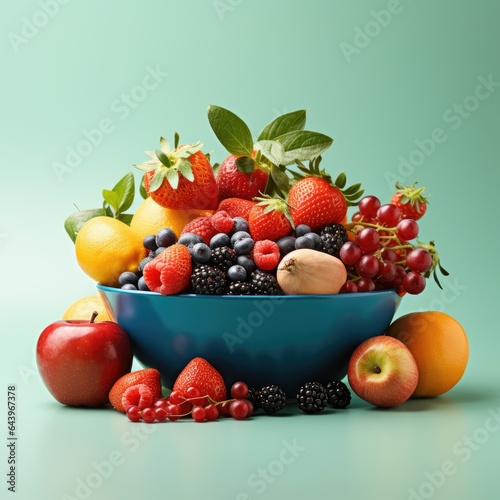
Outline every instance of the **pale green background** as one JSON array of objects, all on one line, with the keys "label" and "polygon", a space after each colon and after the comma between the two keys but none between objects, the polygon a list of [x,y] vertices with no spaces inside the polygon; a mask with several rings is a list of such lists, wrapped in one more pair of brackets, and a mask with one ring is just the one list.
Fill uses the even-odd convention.
[{"label": "pale green background", "polygon": [[[2,259],[1,348],[2,394],[8,384],[18,384],[18,499],[151,497],[229,499],[248,498],[338,498],[407,499],[413,488],[421,498],[451,499],[498,498],[500,434],[490,415],[500,413],[498,353],[497,210],[500,92],[498,84],[470,115],[459,122],[453,107],[456,103],[477,104],[472,98],[481,77],[500,83],[498,19],[500,4],[487,0],[399,1],[281,0],[144,0],[140,2],[69,1],[48,19],[41,14],[43,1],[5,2],[1,18],[1,185],[0,254]],[[450,277],[444,281],[445,293],[430,281],[423,295],[405,298],[397,315],[416,310],[441,309],[459,319],[468,333],[472,353],[466,375],[455,389],[437,400],[411,402],[390,411],[376,411],[355,397],[349,411],[312,417],[295,414],[287,418],[259,418],[246,422],[226,421],[202,426],[189,422],[146,427],[137,438],[129,433],[138,429],[116,412],[75,410],[58,405],[44,388],[33,366],[37,335],[76,298],[96,292],[92,281],[79,270],[62,221],[75,209],[99,206],[101,188],[109,188],[165,136],[170,137],[178,130],[185,141],[202,140],[218,162],[225,156],[208,124],[205,109],[211,103],[231,108],[247,121],[255,134],[276,115],[303,107],[308,111],[308,127],[329,134],[336,140],[324,158],[330,172],[346,171],[351,182],[362,181],[367,191],[388,201],[401,156],[408,158],[417,147],[415,141],[430,137],[435,129],[443,129],[446,139],[412,172],[403,173],[403,182],[419,181],[431,196],[429,211],[421,225],[421,238],[435,240]],[[78,166],[58,178],[52,166],[65,160],[67,147],[76,147],[85,134],[108,118],[113,128]],[[127,114],[114,103],[141,83],[150,66],[169,74]],[[348,60],[342,51],[364,27],[374,36]],[[397,11],[383,27],[374,23],[374,13],[390,7]],[[113,470],[96,476],[94,464],[115,459]],[[45,25],[21,40],[26,19]],[[78,488],[78,480],[98,481],[102,482],[90,493]],[[255,482],[259,469],[270,470],[272,482]],[[298,445],[297,457],[285,453],[284,442]],[[7,451],[0,453],[2,478],[6,469]],[[450,476],[438,473],[444,465]],[[2,480],[2,499],[7,486]]]}]

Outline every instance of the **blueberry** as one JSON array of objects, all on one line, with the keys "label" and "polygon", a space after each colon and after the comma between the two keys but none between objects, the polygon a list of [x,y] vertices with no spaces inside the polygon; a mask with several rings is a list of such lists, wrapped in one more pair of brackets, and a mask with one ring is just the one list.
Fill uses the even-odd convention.
[{"label": "blueberry", "polygon": [[118,279],[119,284],[123,287],[125,285],[130,284],[134,286],[134,289],[137,284],[138,280],[138,276],[134,273],[129,271],[124,271],[126,272],[121,273]]},{"label": "blueberry", "polygon": [[175,233],[172,229],[168,228],[164,228],[159,231],[156,235],[156,243],[158,247],[169,247],[177,242],[177,237]]},{"label": "blueberry", "polygon": [[196,243],[191,247],[190,252],[193,259],[195,261],[198,263],[206,263],[211,257],[212,253],[210,247],[204,243]]},{"label": "blueberry", "polygon": [[322,240],[320,236],[316,233],[312,232],[310,232],[303,236],[306,238],[308,238],[312,240],[314,244],[313,248],[318,250],[321,249],[322,245]]},{"label": "blueberry", "polygon": [[236,253],[236,255],[249,255],[253,248],[255,243],[253,239],[248,237],[244,237],[235,241],[233,247]]},{"label": "blueberry", "polygon": [[204,241],[202,237],[196,234],[192,233],[185,233],[180,236],[178,243],[182,244],[188,247],[189,248],[196,244],[197,243],[204,243]]},{"label": "blueberry", "polygon": [[156,242],[156,236],[154,235],[147,235],[143,240],[143,246],[147,249],[153,251],[155,251],[158,247],[157,243]]},{"label": "blueberry", "polygon": [[218,233],[211,238],[210,243],[210,248],[214,249],[220,247],[226,246],[229,247],[231,246],[231,242],[230,238],[227,234],[223,233]]},{"label": "blueberry", "polygon": [[233,230],[232,229],[233,234],[237,232],[242,231],[248,232],[249,228],[247,220],[241,217],[234,217],[233,219],[234,223]]},{"label": "blueberry", "polygon": [[245,268],[241,265],[236,264],[230,267],[227,272],[227,275],[231,281],[245,281],[247,277],[247,272]]},{"label": "blueberry", "polygon": [[298,224],[300,225],[296,226],[295,231],[296,237],[304,236],[306,234],[311,232],[311,228],[308,225],[304,224]]},{"label": "blueberry", "polygon": [[234,243],[239,240],[245,238],[251,238],[251,235],[246,231],[242,230],[234,233],[231,237],[231,243],[234,249]]},{"label": "blueberry", "polygon": [[237,256],[237,265],[244,267],[247,273],[247,275],[250,275],[256,268],[256,264],[250,257],[242,255],[241,256]]},{"label": "blueberry", "polygon": [[313,238],[309,238],[306,236],[301,236],[296,239],[295,246],[296,249],[315,249],[315,242],[311,239]]},{"label": "blueberry", "polygon": [[285,236],[277,241],[278,246],[280,250],[280,256],[282,257],[294,250],[295,250],[296,240],[296,238],[292,236]]},{"label": "blueberry", "polygon": [[128,283],[127,283],[123,285],[122,284],[121,289],[126,290],[137,290],[137,287],[135,285]]},{"label": "blueberry", "polygon": [[138,289],[144,291],[150,291],[150,290],[146,283],[144,279],[145,278],[141,276],[138,281]]},{"label": "blueberry", "polygon": [[166,247],[158,247],[155,251],[150,254],[151,257],[155,257],[157,256],[165,250],[166,250]]},{"label": "blueberry", "polygon": [[139,264],[138,267],[138,271],[141,272],[143,271],[145,266],[151,261],[153,260],[154,256],[148,256],[144,258],[143,258]]}]

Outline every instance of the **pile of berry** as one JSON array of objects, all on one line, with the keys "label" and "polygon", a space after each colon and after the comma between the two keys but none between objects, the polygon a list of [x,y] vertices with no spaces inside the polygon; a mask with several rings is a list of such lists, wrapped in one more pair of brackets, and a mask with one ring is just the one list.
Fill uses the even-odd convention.
[{"label": "pile of berry", "polygon": [[[230,394],[231,398],[224,401],[214,401],[209,395],[202,395],[196,387],[188,387],[186,391],[172,391],[167,398],[163,397],[155,399],[152,390],[145,384],[138,384],[128,387],[123,394],[121,402],[129,420],[134,422],[143,421],[147,423],[173,421],[189,416],[197,422],[210,421],[215,420],[222,416],[228,416],[240,420],[251,417],[255,411],[262,409],[267,415],[273,415],[285,408],[287,401],[286,393],[278,385],[271,385],[258,389],[250,389],[246,383],[238,381],[231,386]],[[298,407],[305,413],[311,414],[320,412],[329,405],[337,409],[346,409],[351,400],[351,395],[349,390],[343,382],[335,380],[324,386],[316,382],[308,382],[299,389],[297,396]]]}]

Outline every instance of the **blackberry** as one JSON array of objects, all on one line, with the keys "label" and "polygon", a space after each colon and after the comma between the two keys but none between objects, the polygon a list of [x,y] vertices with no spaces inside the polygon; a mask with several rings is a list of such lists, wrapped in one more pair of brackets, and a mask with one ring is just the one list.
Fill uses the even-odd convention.
[{"label": "blackberry", "polygon": [[230,282],[227,294],[230,295],[254,295],[254,291],[252,283],[241,281]]},{"label": "blackberry", "polygon": [[236,264],[236,254],[234,250],[226,246],[223,246],[212,249],[211,257],[208,263],[212,266],[217,268],[226,273],[230,267]]},{"label": "blackberry", "polygon": [[228,281],[225,273],[219,269],[205,264],[201,264],[195,267],[191,275],[191,284],[193,292],[197,294],[206,294],[221,295],[226,293],[228,285]]},{"label": "blackberry", "polygon": [[328,400],[327,392],[324,386],[318,382],[307,382],[299,390],[297,396],[297,401],[299,409],[306,413],[317,413],[322,411],[327,406]]},{"label": "blackberry", "polygon": [[351,399],[351,394],[347,386],[342,382],[338,380],[334,380],[329,382],[326,386],[327,395],[328,399],[328,404],[336,408],[342,409],[347,407],[350,403]]},{"label": "blackberry", "polygon": [[251,401],[254,407],[254,411],[259,410],[257,409],[261,408],[259,400],[259,395],[260,391],[258,389],[254,388],[250,388],[249,391],[247,398],[250,402]]},{"label": "blackberry", "polygon": [[266,272],[259,269],[257,269],[251,273],[249,282],[253,285],[255,295],[277,295],[281,292],[277,281],[274,275]]},{"label": "blackberry", "polygon": [[286,395],[282,388],[276,385],[272,385],[263,387],[259,390],[258,395],[257,401],[260,406],[266,413],[270,415],[275,413],[279,411],[285,407],[286,403]]},{"label": "blackberry", "polygon": [[340,249],[344,243],[348,240],[347,232],[342,224],[332,224],[324,227],[320,234],[321,241],[322,239],[321,251],[329,254],[338,258]]}]

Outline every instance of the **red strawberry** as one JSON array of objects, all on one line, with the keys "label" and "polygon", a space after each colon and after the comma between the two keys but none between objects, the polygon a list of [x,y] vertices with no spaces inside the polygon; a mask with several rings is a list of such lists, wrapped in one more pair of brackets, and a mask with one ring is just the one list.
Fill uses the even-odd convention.
[{"label": "red strawberry", "polygon": [[151,261],[146,264],[143,271],[144,280],[151,291],[158,292],[164,295],[170,295],[180,293],[184,291],[189,287],[192,268],[191,256],[188,248],[184,245],[177,243],[167,248],[163,251]]},{"label": "red strawberry", "polygon": [[162,392],[162,386],[159,371],[153,368],[148,368],[146,369],[138,370],[124,375],[115,382],[109,393],[109,399],[113,407],[119,411],[125,413],[125,409],[122,403],[122,399],[123,395],[128,388],[141,384],[146,385],[151,391],[155,400],[160,399]]},{"label": "red strawberry", "polygon": [[275,241],[291,233],[292,229],[290,212],[288,206],[284,201],[277,198],[255,198],[259,201],[250,211],[248,220],[250,233],[255,241],[264,240],[270,240]]},{"label": "red strawberry", "polygon": [[227,390],[223,379],[221,375],[208,361],[200,357],[191,360],[181,372],[178,376],[173,386],[172,390],[177,391],[185,395],[188,389],[192,387],[198,390],[201,396],[207,395],[214,401],[223,401],[227,399]]},{"label": "red strawberry", "polygon": [[186,224],[180,234],[192,233],[201,236],[207,245],[209,244],[212,237],[218,232],[211,222],[211,215],[204,216],[200,216],[194,219],[190,223]]},{"label": "red strawberry", "polygon": [[232,197],[230,198],[226,198],[220,201],[217,210],[223,210],[227,212],[233,218],[237,217],[241,217],[248,220],[250,209],[257,203],[253,201],[241,198]]},{"label": "red strawberry", "polygon": [[403,186],[398,183],[396,183],[397,190],[391,198],[390,203],[398,206],[401,211],[401,219],[409,219],[418,220],[426,213],[428,201],[427,197],[422,194],[425,188],[416,188],[416,182],[411,186]]},{"label": "red strawberry", "polygon": [[322,177],[308,176],[299,180],[291,187],[288,197],[288,201],[292,218],[295,225],[304,224],[308,225],[313,231],[318,230],[329,224],[340,223],[344,218],[347,212],[348,205],[345,197],[341,190]]},{"label": "red strawberry", "polygon": [[200,150],[203,145],[199,143],[177,147],[171,151],[167,140],[160,138],[161,149],[148,153],[152,160],[135,166],[145,172],[144,177],[144,186],[147,192],[156,203],[166,208],[175,209],[203,209],[214,210],[218,203],[218,194],[216,182],[212,167],[208,159]]},{"label": "red strawberry", "polygon": [[269,174],[257,165],[251,173],[244,173],[238,170],[236,162],[238,157],[234,155],[230,155],[222,162],[218,169],[216,178],[219,194],[219,199],[222,200],[228,198],[235,197],[250,200],[264,192],[267,182]]}]

